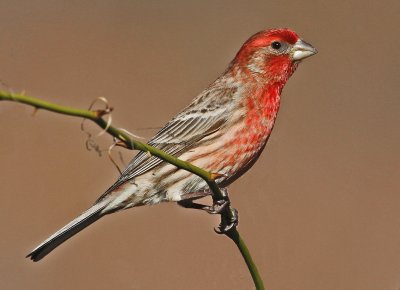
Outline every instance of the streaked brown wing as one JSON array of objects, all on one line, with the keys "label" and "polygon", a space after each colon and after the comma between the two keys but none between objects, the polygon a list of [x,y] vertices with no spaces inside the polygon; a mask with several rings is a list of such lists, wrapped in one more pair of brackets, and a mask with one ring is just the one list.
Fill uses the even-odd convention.
[{"label": "streaked brown wing", "polygon": [[[169,154],[173,155],[187,151],[195,143],[216,131],[224,125],[230,109],[228,100],[232,99],[237,90],[236,88],[221,89],[206,91],[200,95],[188,106],[162,128],[148,143],[148,144],[164,151]],[[163,161],[157,157],[151,156],[148,153],[140,151],[132,160],[114,185],[108,189],[104,195],[100,199],[109,192],[123,183],[154,168]]]},{"label": "streaked brown wing", "polygon": [[[178,121],[176,126],[177,130],[176,134],[167,132],[160,137],[159,135],[160,141],[151,140],[148,144],[162,150],[170,155],[174,155],[185,151],[198,141],[216,131],[224,124],[225,120],[214,120],[217,118],[213,118],[211,120],[198,116],[184,122]],[[150,157],[147,153],[142,151],[138,153],[125,170],[122,175],[127,174],[127,178],[133,178],[150,170],[162,162],[162,160],[153,156]],[[199,130],[198,126],[202,126],[201,130]],[[171,135],[168,137],[163,135]],[[176,127],[172,127],[173,130]]]}]

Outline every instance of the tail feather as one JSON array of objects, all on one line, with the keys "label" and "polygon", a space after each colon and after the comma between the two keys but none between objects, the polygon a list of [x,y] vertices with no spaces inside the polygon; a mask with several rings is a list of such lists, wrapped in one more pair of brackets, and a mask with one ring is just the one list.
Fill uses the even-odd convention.
[{"label": "tail feather", "polygon": [[105,199],[104,201],[94,205],[86,211],[62,228],[56,232],[38,246],[30,253],[26,257],[36,262],[40,260],[61,244],[65,241],[96,221],[103,216],[102,211],[108,203]]}]

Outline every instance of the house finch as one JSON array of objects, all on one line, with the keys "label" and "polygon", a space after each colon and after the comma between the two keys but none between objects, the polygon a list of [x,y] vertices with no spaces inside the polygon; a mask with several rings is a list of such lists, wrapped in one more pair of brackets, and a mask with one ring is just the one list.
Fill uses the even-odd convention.
[{"label": "house finch", "polygon": [[[248,39],[241,48],[224,73],[199,95],[185,108],[171,120],[150,140],[149,144],[217,175],[216,181],[220,188],[224,189],[249,169],[256,161],[264,148],[273,128],[280,104],[280,96],[285,83],[295,70],[301,60],[316,53],[316,49],[301,39],[294,31],[287,29],[273,29],[259,32]],[[178,168],[144,152],[139,152],[129,164],[115,183],[86,211],[48,238],[28,255],[34,261],[38,261],[62,243],[103,216],[120,210],[142,205],[155,204],[164,201],[178,201],[182,206],[206,209],[209,213],[218,213],[224,204],[216,202],[212,207],[201,206],[191,201],[212,194],[204,180],[193,174]]]}]

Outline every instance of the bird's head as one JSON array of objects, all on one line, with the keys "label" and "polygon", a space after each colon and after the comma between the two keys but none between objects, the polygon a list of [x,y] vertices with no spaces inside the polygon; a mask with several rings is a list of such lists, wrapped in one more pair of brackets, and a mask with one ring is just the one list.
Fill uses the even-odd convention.
[{"label": "bird's head", "polygon": [[300,61],[317,53],[317,50],[311,45],[304,41],[292,30],[286,28],[282,29],[274,29],[258,32],[247,40],[237,54],[233,63],[249,75],[260,76],[264,79],[280,81],[286,81],[294,71]]}]

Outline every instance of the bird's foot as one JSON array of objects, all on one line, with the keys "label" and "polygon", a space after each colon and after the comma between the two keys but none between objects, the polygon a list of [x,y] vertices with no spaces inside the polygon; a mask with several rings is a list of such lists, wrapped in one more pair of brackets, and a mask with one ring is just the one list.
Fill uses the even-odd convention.
[{"label": "bird's foot", "polygon": [[229,208],[230,202],[231,201],[223,199],[221,200],[215,200],[212,206],[205,206],[204,209],[206,211],[210,214],[221,214],[228,205]]},{"label": "bird's foot", "polygon": [[[221,222],[218,228],[214,228],[215,232],[219,234],[225,234],[237,226],[239,221],[238,216],[238,211],[235,209],[230,207],[230,202],[227,190],[224,188],[220,190],[222,191],[223,199],[217,199],[213,196],[213,204],[211,206],[193,202],[193,199],[184,199],[178,202],[179,205],[186,208],[198,209],[203,210],[210,214],[219,214],[221,217]],[[202,197],[197,195],[193,195],[193,198],[197,198]]]},{"label": "bird's foot", "polygon": [[230,206],[230,201],[227,188],[222,188],[221,191],[223,198],[221,199],[213,199],[213,204],[212,208],[215,209],[208,213],[213,213],[220,214],[221,218],[221,222],[218,228],[214,228],[214,231],[219,234],[225,234],[237,226],[239,221],[238,216],[238,211]]},{"label": "bird's foot", "polygon": [[232,208],[228,206],[225,210],[221,212],[221,222],[218,228],[214,228],[214,231],[218,234],[224,234],[226,233],[237,226],[239,222],[238,211],[234,208]]}]

